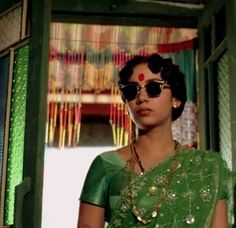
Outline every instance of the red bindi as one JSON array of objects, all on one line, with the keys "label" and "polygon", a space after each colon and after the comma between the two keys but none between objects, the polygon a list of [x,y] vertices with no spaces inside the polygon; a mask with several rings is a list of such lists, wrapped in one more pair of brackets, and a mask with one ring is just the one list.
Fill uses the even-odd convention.
[{"label": "red bindi", "polygon": [[143,81],[144,79],[144,74],[142,73],[141,72],[138,76],[139,81]]}]

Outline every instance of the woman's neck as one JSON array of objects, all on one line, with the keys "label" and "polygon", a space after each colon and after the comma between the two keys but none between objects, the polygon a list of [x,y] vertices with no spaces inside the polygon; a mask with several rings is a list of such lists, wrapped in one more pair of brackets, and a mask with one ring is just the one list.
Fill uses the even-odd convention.
[{"label": "woman's neck", "polygon": [[140,131],[139,135],[136,140],[136,146],[141,156],[145,154],[145,156],[149,156],[153,157],[157,156],[158,157],[163,157],[171,152],[175,147],[175,141],[174,141],[171,129],[152,129],[154,130],[146,131]]}]

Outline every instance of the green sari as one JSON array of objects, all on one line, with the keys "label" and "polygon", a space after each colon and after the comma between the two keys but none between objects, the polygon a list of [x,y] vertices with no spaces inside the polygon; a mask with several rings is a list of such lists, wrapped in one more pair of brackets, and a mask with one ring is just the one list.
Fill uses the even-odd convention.
[{"label": "green sari", "polygon": [[146,171],[141,176],[134,173],[119,156],[117,152],[107,152],[100,155],[95,159],[88,172],[81,196],[81,201],[96,205],[105,208],[105,216],[108,223],[108,227],[136,228],[141,227],[174,227],[178,228],[191,227],[210,227],[214,213],[214,209],[215,205],[218,200],[228,198],[228,190],[232,185],[232,174],[218,153],[195,150],[183,150],[179,152],[178,158],[179,164],[172,178],[161,207],[157,214],[148,224],[144,224],[138,220],[132,211],[131,195],[136,208],[145,218],[150,216],[154,207],[158,204],[160,195],[167,177],[166,176],[171,166],[174,156],[173,154],[157,165]]}]

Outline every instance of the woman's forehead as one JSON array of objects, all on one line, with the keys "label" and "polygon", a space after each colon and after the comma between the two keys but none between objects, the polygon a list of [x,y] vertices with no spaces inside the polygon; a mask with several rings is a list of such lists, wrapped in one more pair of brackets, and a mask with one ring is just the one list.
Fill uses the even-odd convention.
[{"label": "woman's forehead", "polygon": [[160,73],[155,73],[157,74],[152,73],[150,69],[149,68],[147,63],[142,63],[144,64],[140,64],[134,67],[133,72],[133,73],[130,78],[130,80],[141,81],[139,82],[144,81],[154,78],[152,79],[162,79]]}]

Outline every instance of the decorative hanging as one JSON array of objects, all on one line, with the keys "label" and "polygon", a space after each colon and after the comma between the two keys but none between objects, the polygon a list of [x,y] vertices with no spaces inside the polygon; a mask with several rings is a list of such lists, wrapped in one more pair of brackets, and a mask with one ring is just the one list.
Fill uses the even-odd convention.
[{"label": "decorative hanging", "polygon": [[56,94],[49,92],[48,95],[49,100],[48,105],[47,119],[46,136],[46,143],[51,146],[58,146],[60,149],[66,146],[70,147],[74,147],[79,145],[79,141],[81,121],[81,107],[82,105],[80,101],[81,93],[81,88],[79,89],[74,89],[73,91],[67,90],[61,90],[60,93],[56,93]]},{"label": "decorative hanging", "polygon": [[[192,29],[154,28],[150,27],[128,26],[116,26],[94,25],[52,23],[51,28],[50,51],[48,105],[47,126],[46,143],[51,146],[66,147],[79,146],[79,140],[81,121],[82,104],[89,103],[87,95],[94,96],[93,103],[101,102],[105,103],[109,102],[110,108],[110,121],[113,137],[114,145],[119,146],[127,144],[132,139],[131,121],[120,98],[119,92],[116,86],[118,78],[118,73],[124,63],[135,55],[146,55],[159,52],[160,44],[167,44],[174,41],[181,42],[192,38],[196,36],[196,30]],[[97,99],[101,95],[109,97],[108,101]]]},{"label": "decorative hanging", "polygon": [[114,145],[118,147],[123,146],[121,145],[126,145],[130,142],[132,137],[131,120],[126,110],[125,109],[125,104],[121,102],[116,100],[117,96],[120,96],[120,93],[118,89],[115,85],[112,85],[111,90],[112,101],[110,105],[110,122],[112,129]]}]

